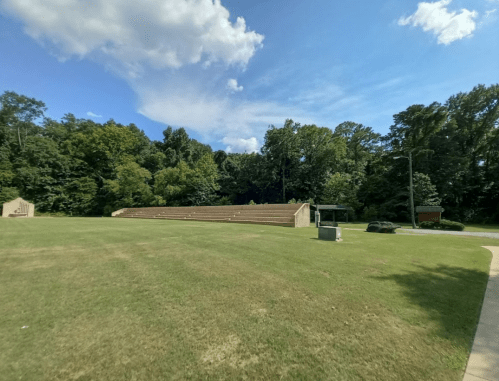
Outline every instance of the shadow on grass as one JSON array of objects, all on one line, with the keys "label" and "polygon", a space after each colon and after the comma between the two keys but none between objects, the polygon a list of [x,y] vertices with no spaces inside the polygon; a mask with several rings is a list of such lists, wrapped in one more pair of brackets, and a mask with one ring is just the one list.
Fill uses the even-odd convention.
[{"label": "shadow on grass", "polygon": [[405,289],[404,294],[413,302],[426,310],[430,320],[436,322],[438,327],[435,334],[451,341],[457,346],[471,350],[476,329],[488,280],[488,273],[476,270],[444,265],[439,265],[433,268],[422,265],[416,265],[421,270],[409,272],[405,274],[395,274],[382,277],[374,275],[375,279],[394,281]]}]

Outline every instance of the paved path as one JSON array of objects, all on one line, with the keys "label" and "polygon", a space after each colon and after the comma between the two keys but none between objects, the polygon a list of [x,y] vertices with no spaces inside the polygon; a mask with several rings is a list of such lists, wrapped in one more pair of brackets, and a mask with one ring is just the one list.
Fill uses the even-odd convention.
[{"label": "paved path", "polygon": [[474,342],[467,366],[463,381],[495,381],[499,380],[499,246],[482,246],[491,251],[493,256],[491,263],[489,277],[479,322],[475,336]]},{"label": "paved path", "polygon": [[471,236],[475,236],[482,237],[499,239],[499,233],[485,232],[478,232],[456,231],[444,231],[440,230],[418,229],[405,229],[401,228],[396,230],[396,232],[409,232],[415,234],[447,234],[452,235]]}]

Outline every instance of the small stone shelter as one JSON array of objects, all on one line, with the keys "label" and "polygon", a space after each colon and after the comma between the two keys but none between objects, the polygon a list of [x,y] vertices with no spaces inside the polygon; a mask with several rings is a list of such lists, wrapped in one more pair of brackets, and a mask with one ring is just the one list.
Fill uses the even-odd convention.
[{"label": "small stone shelter", "polygon": [[416,207],[416,211],[418,214],[418,223],[420,223],[424,221],[431,221],[440,222],[441,218],[441,213],[445,210],[440,206],[418,206]]},{"label": "small stone shelter", "polygon": [[30,203],[19,197],[19,198],[3,204],[2,217],[34,217],[34,208],[35,210],[34,204]]}]

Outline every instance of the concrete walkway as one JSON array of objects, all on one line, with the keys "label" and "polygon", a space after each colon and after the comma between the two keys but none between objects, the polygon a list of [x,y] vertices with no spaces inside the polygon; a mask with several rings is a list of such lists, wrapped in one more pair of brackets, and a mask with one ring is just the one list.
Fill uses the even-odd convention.
[{"label": "concrete walkway", "polygon": [[479,322],[475,336],[474,342],[467,366],[463,381],[499,381],[499,246],[482,246],[491,251],[493,255],[490,268],[489,277]]},{"label": "concrete walkway", "polygon": [[457,231],[438,230],[420,229],[405,229],[401,228],[396,230],[396,232],[410,233],[419,234],[443,234],[454,235],[469,236],[473,236],[491,238],[499,239],[499,233],[489,232],[479,232]]}]

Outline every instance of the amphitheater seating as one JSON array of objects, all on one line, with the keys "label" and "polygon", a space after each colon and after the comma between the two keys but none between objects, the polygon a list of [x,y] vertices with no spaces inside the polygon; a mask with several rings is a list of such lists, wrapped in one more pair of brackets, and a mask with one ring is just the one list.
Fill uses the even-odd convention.
[{"label": "amphitheater seating", "polygon": [[202,221],[236,223],[257,224],[296,227],[308,227],[310,223],[310,204],[262,204],[260,205],[218,206],[175,207],[126,208],[112,213],[113,217],[122,218],[139,218],[173,220]]}]

